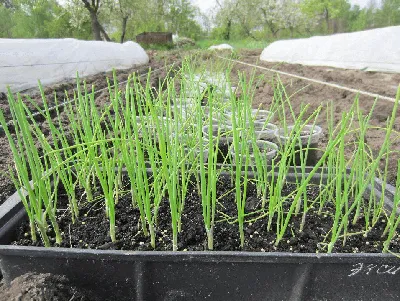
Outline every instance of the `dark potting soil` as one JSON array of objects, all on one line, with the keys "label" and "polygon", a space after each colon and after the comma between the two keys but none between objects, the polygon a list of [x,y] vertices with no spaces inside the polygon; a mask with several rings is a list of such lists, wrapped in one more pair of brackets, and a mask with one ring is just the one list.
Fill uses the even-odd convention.
[{"label": "dark potting soil", "polygon": [[224,141],[220,141],[218,145],[217,162],[219,164],[232,164],[230,155],[229,157],[229,152],[230,146],[228,142]]},{"label": "dark potting soil", "polygon": [[92,294],[92,292],[84,291],[73,286],[65,276],[61,276],[49,274],[38,274],[28,273],[14,279],[10,284],[10,287],[4,284],[0,285],[0,301],[8,301],[12,300],[25,301],[30,301],[34,300],[39,301],[69,301],[73,300],[78,301],[89,301],[102,300],[98,297]]},{"label": "dark potting soil", "polygon": [[[255,185],[249,181],[246,205],[246,213],[253,212],[252,219],[247,218],[245,228],[245,246],[241,249],[238,226],[234,221],[237,212],[234,189],[229,178],[225,177],[220,179],[217,185],[218,196],[223,196],[217,206],[218,213],[214,230],[214,250],[221,251],[296,252],[305,253],[326,252],[326,246],[329,240],[334,217],[334,207],[333,203],[327,203],[321,215],[317,214],[318,208],[310,208],[306,218],[306,222],[303,231],[299,232],[302,215],[293,216],[282,241],[275,247],[276,214],[272,221],[271,231],[267,231],[268,217],[262,217],[261,202],[257,195]],[[109,224],[105,214],[103,200],[87,204],[80,210],[80,216],[78,221],[72,223],[70,216],[64,209],[69,205],[66,195],[60,193],[58,206],[60,214],[58,221],[63,237],[62,247],[151,251],[150,238],[145,236],[141,229],[139,219],[139,209],[132,206],[130,193],[120,197],[116,209],[116,242],[112,243],[109,236]],[[202,212],[201,200],[195,187],[189,187],[182,219],[182,229],[178,237],[178,251],[202,251],[207,250],[207,239],[204,228]],[[348,236],[345,246],[342,245],[342,240],[338,240],[333,251],[341,253],[374,253],[381,252],[383,240],[381,236],[385,227],[385,221],[383,217],[375,225],[365,238],[362,234]],[[159,208],[158,223],[156,231],[156,251],[172,251],[172,235],[168,199],[164,198]],[[31,242],[29,226],[26,221],[18,230],[17,240],[12,244],[42,246],[41,242]],[[348,227],[348,234],[361,232],[366,228],[362,213],[359,218],[355,224],[350,223]],[[319,195],[318,186],[311,186],[306,189],[309,201],[313,200]],[[397,237],[392,241],[391,248],[392,252],[400,252],[400,241]],[[292,184],[286,184],[281,195],[289,195],[294,188]],[[124,179],[122,190],[129,191],[129,183]],[[286,212],[290,205],[289,202],[283,205]],[[348,220],[353,221],[353,215]],[[53,238],[52,245],[56,246]]]}]

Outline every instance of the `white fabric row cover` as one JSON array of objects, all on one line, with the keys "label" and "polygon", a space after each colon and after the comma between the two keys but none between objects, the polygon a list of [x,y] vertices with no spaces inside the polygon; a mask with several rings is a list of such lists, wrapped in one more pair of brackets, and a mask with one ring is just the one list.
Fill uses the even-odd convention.
[{"label": "white fabric row cover", "polygon": [[351,33],[338,34],[327,36],[317,36],[305,39],[282,40],[272,43],[266,48],[263,51],[260,58],[262,61],[277,62],[283,62],[315,66],[328,66],[341,68],[388,72],[400,72],[400,26],[395,26]]},{"label": "white fabric row cover", "polygon": [[9,85],[13,93],[16,92],[38,86],[38,79],[44,85],[46,85],[76,78],[77,71],[80,77],[82,77],[114,69],[126,69],[134,66],[148,63],[149,57],[141,46],[136,43],[130,41],[123,44],[99,41],[85,41],[73,39],[0,39],[0,92],[5,92]]},{"label": "white fabric row cover", "polygon": [[221,44],[217,45],[213,45],[208,48],[210,50],[233,50],[233,47],[231,45],[227,44]]}]

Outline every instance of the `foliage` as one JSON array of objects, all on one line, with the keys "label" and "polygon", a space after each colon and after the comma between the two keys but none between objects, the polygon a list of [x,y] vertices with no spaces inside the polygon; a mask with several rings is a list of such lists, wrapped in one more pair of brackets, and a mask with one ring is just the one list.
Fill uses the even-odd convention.
[{"label": "foliage", "polygon": [[72,22],[74,16],[71,12],[59,5],[56,0],[34,0],[30,1],[24,0],[12,0],[12,6],[0,5],[0,37],[9,38],[59,38],[72,37],[86,39],[88,38],[88,23],[82,23],[81,30],[76,31]]},{"label": "foliage", "polygon": [[109,36],[113,41],[135,40],[137,34],[147,31],[169,31],[180,36],[198,40],[206,38],[229,41],[261,41],[270,42],[277,39],[303,37],[318,34],[326,34],[355,31],[388,26],[400,25],[400,0],[382,0],[378,6],[376,1],[370,1],[368,7],[352,6],[349,0],[218,0],[216,6],[208,12],[202,12],[188,0],[97,0],[96,18],[103,34],[93,36],[93,17],[85,4],[93,2],[84,0],[0,0],[0,38],[61,38],[70,37],[83,39],[102,38]]},{"label": "foliage", "polygon": [[348,0],[249,0],[228,0],[219,2],[214,11],[214,27],[211,32],[212,39],[236,40],[250,38],[256,40],[265,40],[269,42],[278,38],[292,38],[323,34],[354,31],[400,24],[400,0],[385,0],[377,7],[372,0],[369,7],[352,6]]},{"label": "foliage", "polygon": [[13,37],[12,33],[12,29],[14,25],[14,20],[13,22],[11,10],[7,8],[3,5],[0,5],[0,37],[9,38]]},{"label": "foliage", "polygon": [[[124,31],[124,19],[125,23],[125,39],[134,40],[136,35],[145,31],[169,31],[191,38],[196,39],[202,36],[203,29],[195,19],[199,12],[188,0],[152,0],[148,1],[140,0],[97,0],[98,7],[95,11],[99,24],[112,39],[119,42]],[[11,0],[7,2],[0,2],[0,37],[7,38],[56,38],[71,37],[83,39],[92,39],[92,31],[91,13],[82,0],[68,0],[64,1],[52,0]]]}]

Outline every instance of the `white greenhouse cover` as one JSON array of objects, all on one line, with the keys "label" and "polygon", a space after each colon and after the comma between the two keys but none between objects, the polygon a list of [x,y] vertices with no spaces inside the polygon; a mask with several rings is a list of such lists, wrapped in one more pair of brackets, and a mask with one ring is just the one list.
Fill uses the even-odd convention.
[{"label": "white greenhouse cover", "polygon": [[14,93],[15,92],[33,87],[37,87],[39,79],[43,85],[46,85],[75,78],[78,71],[80,77],[91,75],[101,72],[109,71],[113,69],[126,69],[138,65],[146,64],[149,60],[148,56],[142,47],[135,43],[130,41],[123,44],[99,41],[85,41],[73,39],[0,39],[0,92],[6,91],[8,85]]},{"label": "white greenhouse cover", "polygon": [[271,44],[263,50],[260,59],[264,61],[275,62],[284,62],[298,64],[317,66],[328,66],[341,68],[356,69],[387,72],[400,72],[400,26],[389,27],[351,33],[337,34],[329,36],[317,36],[305,39],[284,40],[275,42]]},{"label": "white greenhouse cover", "polygon": [[233,47],[231,45],[227,44],[221,44],[217,45],[214,45],[209,47],[209,50],[233,50]]}]

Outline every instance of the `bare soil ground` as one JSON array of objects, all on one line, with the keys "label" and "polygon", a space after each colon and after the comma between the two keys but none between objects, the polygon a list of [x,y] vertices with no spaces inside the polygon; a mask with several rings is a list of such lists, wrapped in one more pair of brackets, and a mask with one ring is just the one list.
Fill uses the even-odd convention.
[{"label": "bare soil ground", "polygon": [[34,300],[39,301],[69,301],[73,300],[80,301],[102,300],[98,297],[93,295],[93,292],[89,292],[81,290],[73,286],[66,277],[49,274],[36,274],[28,273],[14,279],[9,286],[0,283],[0,301],[12,301],[16,300],[21,301],[30,301]]}]

